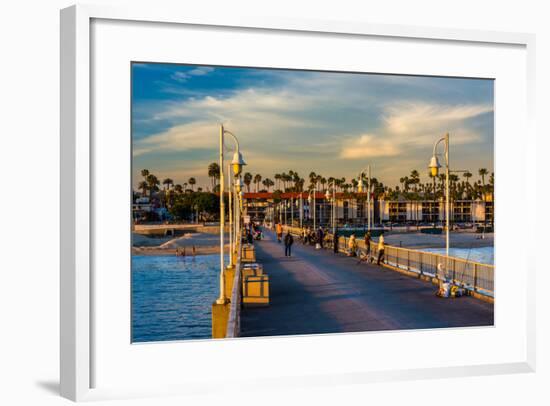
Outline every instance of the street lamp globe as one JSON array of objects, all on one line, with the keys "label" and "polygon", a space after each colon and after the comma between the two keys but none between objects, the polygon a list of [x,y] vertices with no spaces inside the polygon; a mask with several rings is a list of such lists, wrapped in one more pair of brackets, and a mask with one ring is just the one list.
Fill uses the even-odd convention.
[{"label": "street lamp globe", "polygon": [[242,167],[246,165],[246,163],[243,158],[241,153],[238,151],[236,151],[233,156],[233,159],[231,163],[235,177],[240,175],[242,171]]},{"label": "street lamp globe", "polygon": [[430,161],[429,168],[433,177],[437,176],[439,172],[439,168],[441,168],[441,166],[438,159],[436,155],[433,155]]}]

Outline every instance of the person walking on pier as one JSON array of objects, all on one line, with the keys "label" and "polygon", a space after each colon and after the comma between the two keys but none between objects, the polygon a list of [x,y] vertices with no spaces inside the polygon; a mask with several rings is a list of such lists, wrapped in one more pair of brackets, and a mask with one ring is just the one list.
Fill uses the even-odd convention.
[{"label": "person walking on pier", "polygon": [[284,240],[285,250],[285,256],[291,257],[291,247],[293,243],[293,238],[289,231],[287,231],[287,235],[286,233]]},{"label": "person walking on pier", "polygon": [[339,252],[339,238],[338,231],[339,230],[335,229],[333,237],[333,249],[335,254],[338,254]]},{"label": "person walking on pier", "polygon": [[281,242],[283,231],[281,223],[277,223],[276,228],[277,240],[280,244]]},{"label": "person walking on pier", "polygon": [[383,234],[381,234],[379,238],[378,245],[378,252],[377,265],[380,265],[381,261],[384,262],[385,258],[385,246]]},{"label": "person walking on pier", "polygon": [[322,250],[323,246],[324,234],[322,227],[320,226],[317,233],[317,242],[318,246],[315,248],[321,248]]}]

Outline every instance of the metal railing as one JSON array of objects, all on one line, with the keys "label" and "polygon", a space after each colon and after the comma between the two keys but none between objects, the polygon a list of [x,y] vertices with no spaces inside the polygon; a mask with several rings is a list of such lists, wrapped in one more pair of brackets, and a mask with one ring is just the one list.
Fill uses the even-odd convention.
[{"label": "metal railing", "polygon": [[[417,250],[391,246],[386,244],[384,248],[384,263],[395,268],[436,278],[440,280],[448,280],[467,289],[489,297],[494,297],[494,265],[484,264],[459,258]],[[341,236],[339,240],[339,252],[348,253],[349,237]],[[371,240],[371,256],[375,261],[378,255],[378,243]],[[358,254],[366,254],[366,247],[363,239],[357,239]],[[324,248],[333,249],[333,235],[329,234],[324,242]],[[300,235],[300,229],[296,227],[285,227],[293,234]]]}]

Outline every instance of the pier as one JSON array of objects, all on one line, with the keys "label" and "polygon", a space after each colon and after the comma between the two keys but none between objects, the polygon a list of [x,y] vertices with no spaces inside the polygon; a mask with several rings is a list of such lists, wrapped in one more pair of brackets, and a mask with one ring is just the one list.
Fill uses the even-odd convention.
[{"label": "pier", "polygon": [[331,250],[318,250],[297,242],[293,246],[293,257],[284,257],[284,249],[271,232],[266,234],[266,239],[256,245],[257,257],[271,277],[271,305],[267,308],[246,308],[241,311],[241,336],[262,336],[370,331],[451,327],[484,326],[493,324],[493,304],[471,297],[464,297],[456,299],[442,299],[435,296],[436,287],[429,283],[374,264],[359,263],[357,258],[334,254]]},{"label": "pier", "polygon": [[437,287],[429,281],[433,278],[428,275],[415,276],[413,272],[391,266],[381,266],[359,261],[357,257],[348,257],[342,254],[334,254],[331,249],[316,249],[312,246],[301,244],[296,237],[291,257],[285,257],[283,244],[277,242],[275,235],[270,231],[265,231],[265,239],[255,244],[256,259],[263,267],[270,280],[270,305],[266,307],[243,307],[239,305],[241,299],[238,287],[242,283],[237,271],[233,276],[237,282],[232,284],[232,302],[228,317],[228,337],[244,337],[328,333],[439,328],[454,327],[492,326],[494,321],[493,301],[488,297],[467,296],[454,299],[443,299],[436,296]]}]

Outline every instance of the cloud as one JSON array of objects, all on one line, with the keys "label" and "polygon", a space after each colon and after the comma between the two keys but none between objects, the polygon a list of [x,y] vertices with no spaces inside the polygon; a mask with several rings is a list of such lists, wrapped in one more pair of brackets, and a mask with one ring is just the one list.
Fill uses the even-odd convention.
[{"label": "cloud", "polygon": [[475,117],[493,110],[492,106],[483,104],[481,105],[446,105],[423,103],[405,103],[391,106],[386,108],[384,112],[384,119],[387,129],[392,133],[406,136],[410,134],[431,133],[439,131],[443,128],[456,127],[457,124],[462,124],[463,121]]},{"label": "cloud", "polygon": [[376,134],[361,134],[354,137],[350,137],[343,143],[340,155],[343,158],[353,159],[394,156],[405,153],[408,148],[431,146],[440,137],[449,131],[452,144],[461,144],[482,142],[483,138],[482,134],[469,126],[468,121],[493,110],[492,106],[487,104],[455,105],[444,105],[421,102],[413,103],[409,102],[390,105],[384,108],[382,114],[382,124]]},{"label": "cloud", "polygon": [[395,156],[400,153],[400,149],[397,144],[390,140],[382,139],[371,134],[364,134],[343,146],[340,154],[341,158],[352,159]]},{"label": "cloud", "polygon": [[174,72],[171,76],[172,79],[178,82],[183,83],[188,82],[186,81],[194,76],[202,76],[214,71],[214,68],[204,66],[206,67],[198,67],[188,71],[178,71]]},{"label": "cloud", "polygon": [[139,140],[134,141],[133,155],[135,157],[154,152],[165,151],[186,151],[196,149],[215,148],[217,144],[217,135],[219,130],[216,123],[194,122],[172,127],[165,131]]}]

